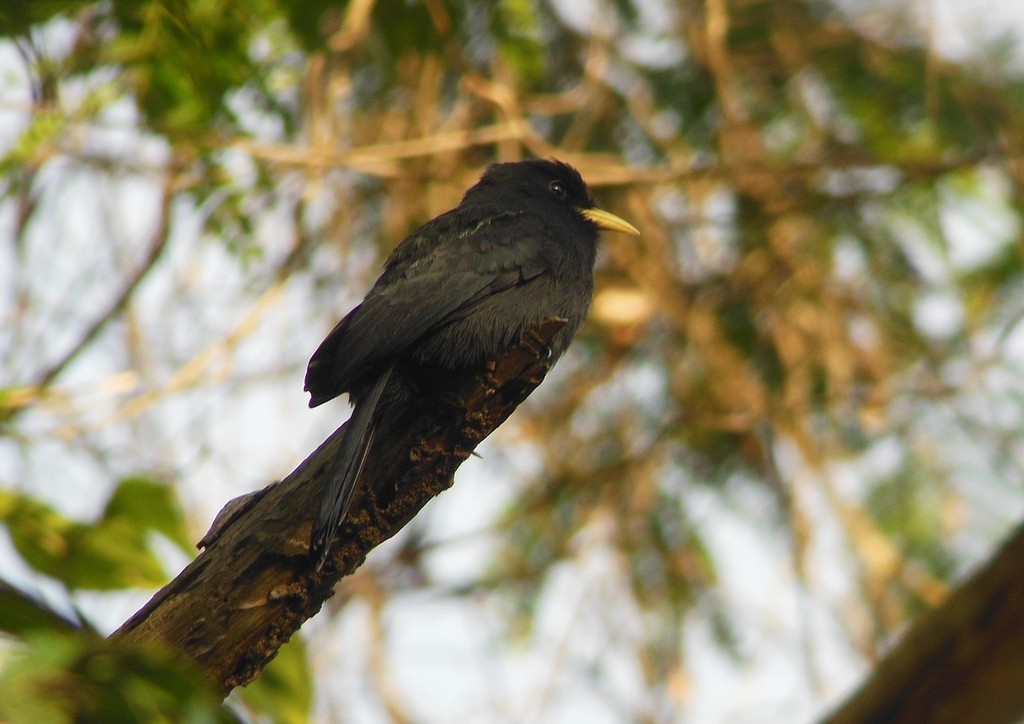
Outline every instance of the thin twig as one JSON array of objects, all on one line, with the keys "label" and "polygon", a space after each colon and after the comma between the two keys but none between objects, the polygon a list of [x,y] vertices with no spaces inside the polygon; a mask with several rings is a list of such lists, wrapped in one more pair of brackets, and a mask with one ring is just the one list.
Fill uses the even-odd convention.
[{"label": "thin twig", "polygon": [[149,249],[141,264],[127,280],[121,291],[110,304],[86,329],[77,342],[63,356],[40,375],[34,386],[40,389],[46,388],[95,340],[108,324],[122,312],[143,280],[154,267],[166,247],[169,236],[171,199],[173,195],[169,178],[163,188],[158,226],[154,233]]}]

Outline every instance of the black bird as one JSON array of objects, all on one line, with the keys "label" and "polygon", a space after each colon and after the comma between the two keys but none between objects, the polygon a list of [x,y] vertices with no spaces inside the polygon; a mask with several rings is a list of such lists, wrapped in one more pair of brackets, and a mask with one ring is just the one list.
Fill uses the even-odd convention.
[{"label": "black bird", "polygon": [[593,272],[599,228],[639,235],[635,226],[595,206],[579,173],[569,165],[557,161],[531,160],[491,165],[458,206],[423,225],[396,247],[368,295],[334,328],[311,357],[304,382],[312,408],[347,392],[354,408],[327,485],[323,491],[311,538],[311,555],[320,567],[325,559],[336,528],[344,518],[382,410],[408,397],[410,368],[466,369],[510,347],[535,323],[554,316],[569,320],[553,339],[550,350],[554,360],[563,353],[588,313],[593,293]]}]

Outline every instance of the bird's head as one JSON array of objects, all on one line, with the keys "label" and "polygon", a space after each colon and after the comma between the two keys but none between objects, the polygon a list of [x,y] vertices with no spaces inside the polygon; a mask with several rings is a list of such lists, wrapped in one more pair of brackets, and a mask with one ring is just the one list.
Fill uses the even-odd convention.
[{"label": "bird's head", "polygon": [[465,193],[462,204],[471,204],[483,199],[501,199],[511,203],[519,199],[541,208],[555,209],[561,207],[572,210],[596,228],[639,236],[640,232],[631,224],[618,216],[596,207],[585,182],[575,168],[561,161],[532,159],[523,161],[491,164],[477,183]]}]

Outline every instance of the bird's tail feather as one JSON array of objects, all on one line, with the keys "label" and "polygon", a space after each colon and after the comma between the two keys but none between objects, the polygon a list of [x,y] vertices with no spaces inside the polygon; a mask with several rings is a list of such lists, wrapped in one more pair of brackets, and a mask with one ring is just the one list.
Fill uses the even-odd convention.
[{"label": "bird's tail feather", "polygon": [[336,529],[347,513],[361,471],[373,438],[376,423],[375,414],[377,405],[391,372],[390,367],[375,381],[370,389],[358,401],[349,420],[329,477],[321,496],[317,515],[311,532],[310,555],[316,562],[317,570],[322,566],[327,556]]}]

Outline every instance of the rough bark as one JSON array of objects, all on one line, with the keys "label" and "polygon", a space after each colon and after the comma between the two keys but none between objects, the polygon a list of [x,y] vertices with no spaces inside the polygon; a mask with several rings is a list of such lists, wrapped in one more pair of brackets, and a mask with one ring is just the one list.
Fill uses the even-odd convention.
[{"label": "rough bark", "polygon": [[902,638],[897,646],[878,664],[864,685],[824,721],[828,724],[850,724],[868,722],[904,723],[1008,724],[1021,721],[1024,716],[1024,574],[1024,526],[1020,527],[988,562],[958,587],[943,604],[922,616]]},{"label": "rough bark", "polygon": [[451,486],[455,471],[481,441],[503,422],[543,379],[550,367],[546,346],[565,320],[551,319],[540,324],[515,347],[479,369],[445,377],[425,395],[379,427],[348,517],[335,537],[331,554],[320,571],[314,571],[308,552],[310,529],[318,497],[344,427],[340,428],[285,479],[227,505],[202,543],[204,551],[113,635],[131,640],[159,642],[181,651],[208,671],[224,693],[254,679],[304,621],[318,612],[340,579],[360,566],[369,551],[401,529],[431,498]]}]

